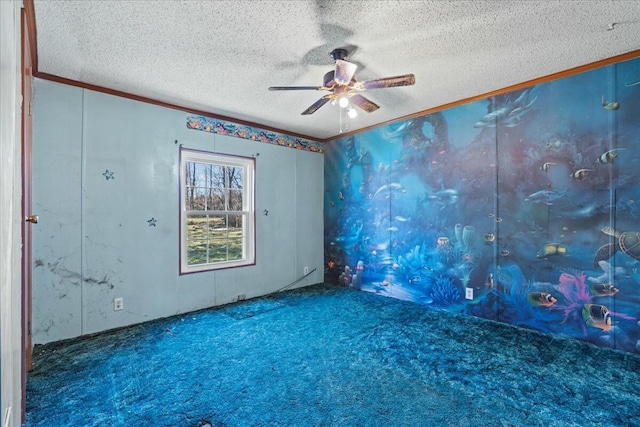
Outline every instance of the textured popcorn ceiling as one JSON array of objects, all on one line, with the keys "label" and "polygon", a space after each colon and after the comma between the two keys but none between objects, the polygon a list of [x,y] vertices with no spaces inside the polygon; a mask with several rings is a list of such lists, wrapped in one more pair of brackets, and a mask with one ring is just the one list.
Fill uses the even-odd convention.
[{"label": "textured popcorn ceiling", "polygon": [[346,46],[351,53],[348,60],[358,64],[357,79],[362,80],[412,73],[417,77],[415,86],[366,91],[365,95],[382,107],[369,115],[363,111],[349,123],[349,132],[606,58],[640,49],[640,1],[313,1],[63,1],[35,0],[39,73],[46,73],[208,112],[322,139],[339,134],[339,107],[327,104],[311,116],[299,114],[326,92],[312,91],[268,92],[268,86],[302,85],[321,86],[323,75],[334,67],[329,51]]}]

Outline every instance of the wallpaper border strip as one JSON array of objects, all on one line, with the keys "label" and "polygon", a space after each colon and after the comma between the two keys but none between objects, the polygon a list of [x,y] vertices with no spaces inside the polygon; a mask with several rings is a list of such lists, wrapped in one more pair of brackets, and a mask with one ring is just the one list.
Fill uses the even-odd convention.
[{"label": "wallpaper border strip", "polygon": [[239,138],[273,144],[295,149],[320,153],[324,152],[321,143],[305,139],[290,136],[282,133],[265,131],[264,129],[243,125],[238,125],[234,123],[221,120],[200,115],[188,115],[186,121],[187,128],[222,135],[228,135]]}]

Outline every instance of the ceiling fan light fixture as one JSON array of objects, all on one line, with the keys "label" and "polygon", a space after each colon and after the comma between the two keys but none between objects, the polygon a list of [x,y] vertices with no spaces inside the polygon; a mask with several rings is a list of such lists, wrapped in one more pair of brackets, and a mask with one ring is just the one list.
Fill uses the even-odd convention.
[{"label": "ceiling fan light fixture", "polygon": [[351,106],[350,106],[347,111],[347,114],[350,119],[352,119],[356,118],[358,114],[356,109]]},{"label": "ceiling fan light fixture", "polygon": [[[337,104],[345,111],[345,118],[348,108],[354,105],[370,114],[380,108],[379,106],[359,93],[366,90],[404,86],[409,86],[415,84],[415,78],[414,74],[408,74],[362,81],[357,81],[355,74],[358,67],[356,64],[345,60],[347,53],[346,49],[335,49],[330,53],[336,63],[334,70],[325,73],[322,86],[275,86],[267,88],[272,91],[311,90],[320,90],[330,92],[322,97],[300,114],[309,115],[315,112],[326,103]],[[349,111],[349,117],[353,118],[358,113]]]}]

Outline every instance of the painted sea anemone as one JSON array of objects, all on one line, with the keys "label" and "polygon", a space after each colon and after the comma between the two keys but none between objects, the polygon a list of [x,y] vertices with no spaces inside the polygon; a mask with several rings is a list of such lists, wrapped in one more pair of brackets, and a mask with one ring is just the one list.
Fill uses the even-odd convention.
[{"label": "painted sea anemone", "polygon": [[433,300],[433,305],[446,307],[460,302],[462,298],[462,294],[459,288],[454,283],[452,279],[446,276],[439,275],[434,280],[431,287],[431,297]]}]

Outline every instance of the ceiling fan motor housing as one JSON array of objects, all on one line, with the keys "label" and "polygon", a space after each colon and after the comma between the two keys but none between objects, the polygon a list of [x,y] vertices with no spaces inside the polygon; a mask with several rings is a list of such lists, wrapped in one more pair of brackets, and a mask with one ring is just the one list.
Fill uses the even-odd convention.
[{"label": "ceiling fan motor housing", "polygon": [[338,48],[330,52],[331,57],[334,61],[339,60],[346,60],[347,56],[348,56],[348,52],[346,49]]}]

